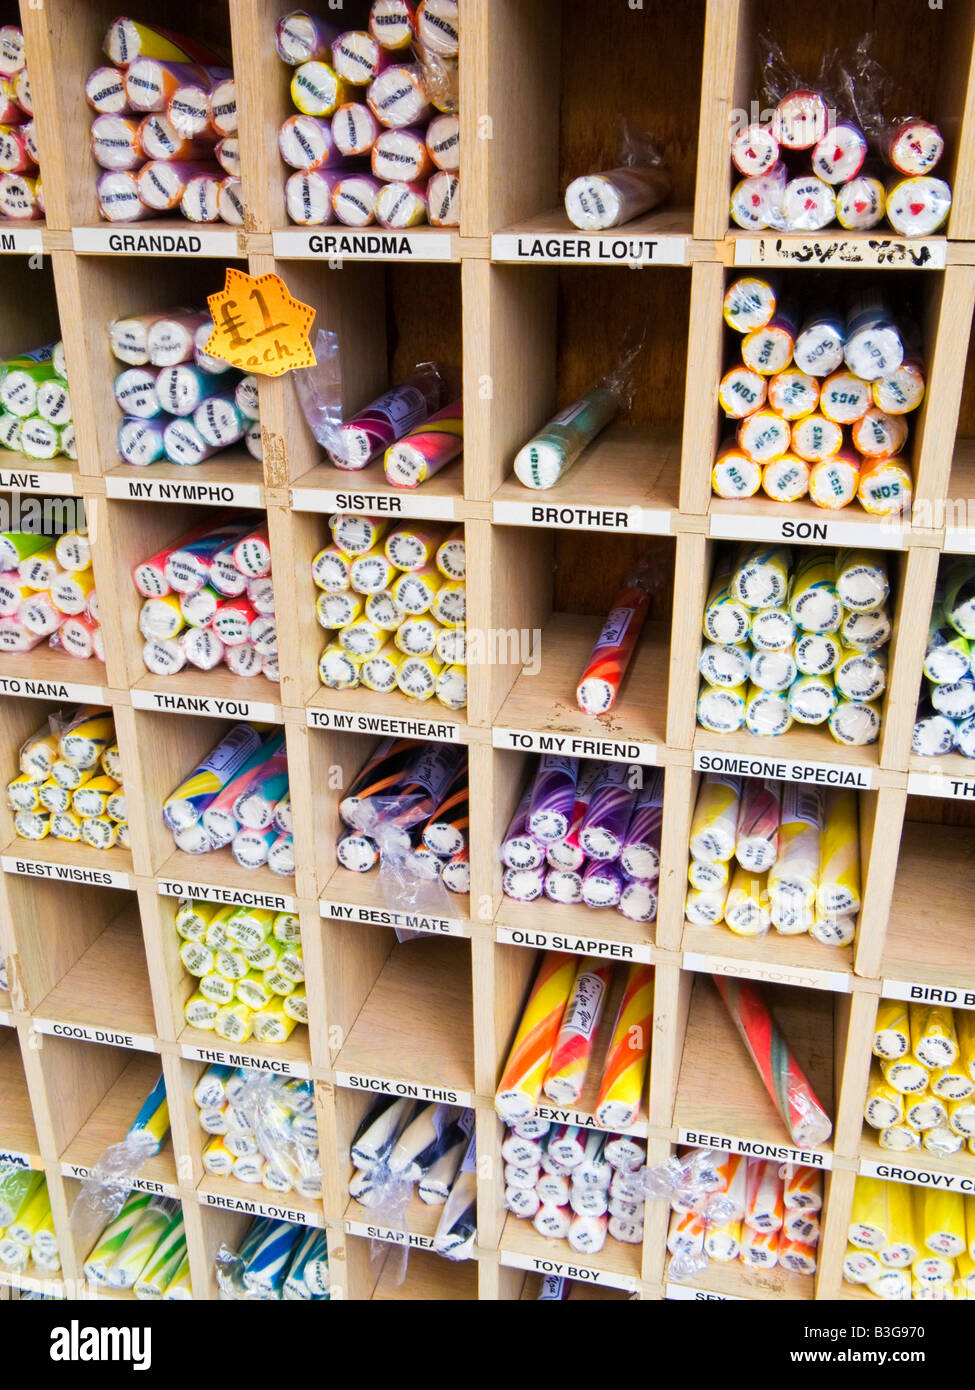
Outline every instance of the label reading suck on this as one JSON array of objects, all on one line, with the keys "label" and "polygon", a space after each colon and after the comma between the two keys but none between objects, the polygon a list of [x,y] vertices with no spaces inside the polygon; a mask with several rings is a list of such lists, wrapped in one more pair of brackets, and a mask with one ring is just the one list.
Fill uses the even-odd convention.
[{"label": "label reading suck on this", "polygon": [[849,973],[781,966],[756,960],[739,960],[689,952],[685,952],[683,958],[684,968],[692,971],[823,990],[840,993],[849,993],[853,985]]},{"label": "label reading suck on this", "polygon": [[604,761],[653,765],[657,762],[657,748],[655,744],[567,734],[546,733],[495,727],[492,732],[492,743],[495,748],[509,750],[559,754],[565,756],[597,759]]},{"label": "label reading suck on this", "polygon": [[311,258],[369,260],[450,261],[453,249],[451,232],[433,231],[417,234],[371,227],[363,231],[338,228],[326,231],[287,230],[273,233],[273,248],[275,256],[286,258]]},{"label": "label reading suck on this", "polygon": [[225,906],[261,908],[276,912],[293,912],[297,909],[295,899],[289,896],[261,891],[219,887],[178,880],[158,879],[157,884],[158,892],[164,896],[215,903]]},{"label": "label reading suck on this", "polygon": [[346,1233],[387,1243],[401,1245],[411,1248],[432,1250],[434,1246],[434,1238],[413,1232],[407,1232],[377,1224],[375,1225],[352,1220],[345,1220],[344,1227]]},{"label": "label reading suck on this", "polygon": [[272,704],[239,699],[225,699],[213,696],[198,696],[134,688],[131,692],[132,705],[136,708],[172,713],[269,723],[280,721],[281,711]]},{"label": "label reading suck on this", "polygon": [[744,776],[869,791],[873,784],[873,769],[868,767],[773,758],[751,754],[736,755],[695,750],[693,757],[694,771],[722,773],[735,776]]},{"label": "label reading suck on this", "polygon": [[12,677],[0,677],[0,694],[11,696],[29,698],[39,698],[83,704],[106,704],[104,693],[101,687],[54,681]]},{"label": "label reading suck on this", "polygon": [[14,1167],[20,1169],[28,1169],[32,1166],[28,1155],[16,1151],[0,1149],[0,1169],[7,1167]]},{"label": "label reading suck on this", "polygon": [[229,229],[189,229],[179,232],[136,228],[120,230],[109,227],[73,228],[72,236],[74,252],[83,254],[144,256],[148,255],[171,256],[245,258],[237,232]]},{"label": "label reading suck on this", "polygon": [[847,238],[842,236],[801,237],[735,236],[734,260],[735,266],[799,266],[882,269],[944,269],[946,264],[946,241],[942,238],[926,241],[878,237]]},{"label": "label reading suck on this", "polygon": [[320,905],[321,917],[333,921],[348,921],[434,935],[464,937],[469,936],[469,924],[461,920],[414,913],[406,913],[385,909],[375,909],[357,905],[323,900]]},{"label": "label reading suck on this", "polygon": [[732,1136],[718,1135],[686,1129],[679,1129],[678,1142],[696,1147],[717,1149],[731,1153],[737,1153],[778,1162],[784,1162],[826,1170],[832,1168],[832,1153],[816,1150],[802,1150],[786,1145],[769,1143]]},{"label": "label reading suck on this", "polygon": [[546,1259],[503,1249],[499,1260],[503,1266],[535,1272],[633,1292],[638,1288],[638,1278],[613,1271],[592,1268],[565,1260]]},{"label": "label reading suck on this", "polygon": [[672,1301],[745,1301],[738,1296],[725,1294],[693,1288],[689,1286],[668,1282],[665,1287],[665,1299]]},{"label": "label reading suck on this", "polygon": [[907,789],[909,794],[963,800],[975,800],[975,782],[938,773],[925,773],[909,772]]},{"label": "label reading suck on this", "polygon": [[435,1087],[407,1081],[369,1076],[353,1073],[337,1072],[335,1076],[336,1084],[349,1089],[447,1104],[468,1108],[472,1107],[473,1100],[470,1092],[447,1087]]},{"label": "label reading suck on this", "polygon": [[60,495],[73,495],[75,490],[75,478],[69,473],[17,470],[0,468],[0,489],[46,493],[54,492]]},{"label": "label reading suck on this", "polygon": [[927,985],[917,982],[883,979],[881,991],[882,997],[903,1001],[942,1005],[948,1007],[975,1010],[975,991],[949,986]]},{"label": "label reading suck on this", "polygon": [[3,871],[20,875],[95,886],[128,889],[130,885],[129,875],[123,872],[93,869],[84,867],[31,860],[12,856],[4,856],[0,861]]},{"label": "label reading suck on this", "polygon": [[201,505],[229,505],[245,507],[261,507],[262,503],[262,488],[259,484],[187,482],[148,478],[132,478],[122,474],[106,474],[106,494],[111,499],[174,502]]},{"label": "label reading suck on this", "polygon": [[801,543],[813,545],[833,544],[850,547],[905,549],[907,532],[904,526],[834,518],[812,521],[798,521],[764,513],[750,514],[746,511],[717,511],[710,514],[709,529],[712,538]]},{"label": "label reading suck on this", "polygon": [[588,506],[559,505],[514,501],[495,501],[492,505],[493,523],[525,527],[552,528],[599,532],[622,532],[638,534],[671,534],[671,514],[669,510],[637,507],[603,508]]},{"label": "label reading suck on this", "polygon": [[492,259],[496,261],[544,262],[602,265],[649,265],[653,264],[684,265],[687,259],[687,238],[680,236],[666,236],[650,237],[621,235],[617,232],[589,235],[574,233],[561,234],[511,233],[495,233],[492,238]]},{"label": "label reading suck on this", "polygon": [[307,727],[348,732],[378,734],[383,736],[413,738],[450,743],[460,743],[460,726],[456,723],[437,719],[429,720],[413,717],[393,717],[307,707],[306,712]]},{"label": "label reading suck on this", "polygon": [[348,512],[387,515],[406,518],[422,518],[440,520],[453,520],[455,516],[454,498],[425,494],[423,489],[408,491],[393,495],[366,491],[353,493],[323,489],[293,488],[290,493],[292,510],[321,513]]},{"label": "label reading suck on this", "polygon": [[47,1035],[146,1052],[153,1052],[157,1051],[154,1039],[150,1036],[124,1032],[105,1027],[69,1023],[62,1021],[35,1018],[32,1025],[36,1031]]},{"label": "label reading suck on this", "polygon": [[[594,1116],[585,1112],[555,1107],[543,1104],[537,1104],[535,1110],[536,1117],[547,1120],[553,1124],[574,1126],[591,1130],[603,1130],[595,1121]],[[640,1121],[626,1129],[617,1132],[638,1138],[646,1138],[648,1130],[647,1123]]]},{"label": "label reading suck on this", "polygon": [[197,1194],[200,1204],[211,1207],[252,1216],[260,1216],[304,1226],[323,1226],[325,1217],[317,1211],[311,1211],[242,1198],[230,1197],[210,1192],[204,1189],[198,1189]]},{"label": "label reading suck on this", "polygon": [[[131,1185],[134,1189],[152,1194],[178,1198],[178,1188],[172,1184],[137,1177],[131,1181]],[[62,1162],[61,1171],[63,1176],[83,1180],[91,1176],[92,1170],[85,1166]]]},{"label": "label reading suck on this", "polygon": [[966,1193],[975,1193],[975,1176],[971,1175],[963,1176],[926,1169],[907,1162],[902,1164],[861,1159],[859,1166],[859,1173],[864,1176],[896,1181],[911,1185],[946,1191]]},{"label": "label reading suck on this", "polygon": [[645,963],[651,963],[651,948],[649,943],[633,943],[516,929],[499,925],[496,929],[496,940],[500,943],[535,949],[553,950],[603,959]]},{"label": "label reading suck on this", "polygon": [[267,1072],[279,1075],[306,1078],[310,1077],[310,1063],[288,1059],[235,1053],[229,1050],[215,1047],[204,1047],[187,1044],[181,1044],[181,1055],[184,1059]]}]

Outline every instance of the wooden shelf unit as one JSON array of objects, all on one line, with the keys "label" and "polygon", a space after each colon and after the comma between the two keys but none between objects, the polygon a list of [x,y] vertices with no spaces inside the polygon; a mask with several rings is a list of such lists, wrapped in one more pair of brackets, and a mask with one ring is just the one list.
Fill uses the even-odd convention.
[{"label": "wooden shelf unit", "polygon": [[[18,746],[54,708],[84,700],[113,708],[130,806],[131,852],[17,840],[1,806],[0,944],[12,977],[0,1004],[0,1148],[46,1170],[62,1252],[64,1288],[78,1289],[85,1253],[68,1224],[82,1169],[122,1135],[160,1066],[168,1083],[172,1138],[145,1174],[182,1198],[196,1297],[216,1299],[215,1253],[268,1208],[327,1228],[335,1296],[358,1299],[519,1299],[536,1297],[539,1272],[564,1266],[577,1298],[853,1297],[840,1275],[855,1172],[878,1157],[860,1123],[877,999],[889,985],[974,990],[965,888],[975,829],[975,765],[956,757],[934,768],[909,753],[927,623],[940,553],[975,553],[967,502],[975,475],[975,95],[972,0],[959,0],[908,30],[885,0],[879,24],[866,0],[821,6],[814,25],[757,0],[697,0],[683,7],[596,0],[461,0],[462,226],[418,231],[406,251],[337,258],[317,229],[287,227],[275,131],[289,108],[286,70],[273,52],[274,0],[176,1],[163,22],[231,48],[238,82],[246,225],[238,230],[160,219],[128,229],[97,222],[83,86],[115,7],[106,0],[22,3],[48,206],[44,224],[0,224],[0,353],[7,355],[63,335],[78,434],[77,463],[0,456],[0,495],[83,497],[91,529],[107,660],[83,663],[46,648],[0,659],[0,771],[14,775]],[[785,1135],[705,975],[710,968],[769,983],[834,1120],[819,1271],[814,1280],[714,1267],[681,1288],[667,1276],[665,1204],[648,1204],[643,1246],[612,1246],[586,1262],[504,1213],[493,1090],[540,950],[554,938],[567,950],[655,964],[654,1042],[644,1115],[651,1163],[662,1161],[685,1132],[781,1146]],[[799,285],[809,262],[839,286],[883,275],[918,309],[929,373],[927,403],[912,421],[918,504],[908,526],[886,528],[859,513],[721,503],[708,495],[725,335],[720,300],[736,266],[781,264]],[[465,456],[414,493],[393,493],[375,468],[351,477],[323,464],[286,377],[260,381],[264,465],[237,449],[194,470],[121,466],[106,325],[116,314],[202,301],[221,287],[226,264],[279,274],[341,340],[344,404],[354,407],[425,359],[449,367],[466,399]],[[693,725],[701,611],[716,547],[723,539],[780,539],[788,521],[796,543],[851,543],[888,551],[897,601],[883,736],[873,748],[849,751],[814,729],[772,741],[707,735]],[[944,126],[955,201],[947,233],[917,246],[892,236],[746,237],[727,227],[729,115],[757,95],[757,36],[771,18],[797,67],[816,69],[820,52],[874,27],[906,103]],[[470,628],[519,638],[470,670],[469,706],[461,712],[320,687],[311,564],[335,508],[463,522],[469,558]],[[838,951],[774,934],[758,943],[684,924],[687,830],[700,776],[717,758],[745,759],[754,776],[853,775],[860,806],[864,899],[854,946]],[[537,750],[552,738],[578,753],[663,767],[665,806],[658,921],[643,927],[618,915],[503,899],[497,849]],[[377,876],[350,876],[334,863],[338,790],[367,757],[388,718],[414,734],[466,744],[472,797],[472,888],[416,941],[399,942]],[[262,511],[268,518],[280,626],[281,686],[218,672],[155,678],[143,671],[131,565],[202,518],[205,509]],[[456,1266],[425,1249],[371,1248],[347,1191],[349,1137],[377,1083],[472,1102],[482,1156],[476,1257]],[[311,1020],[283,1047],[231,1047],[185,1025],[182,1006],[191,989],[172,921],[181,894],[298,912]],[[296,824],[296,878],[242,871],[228,855],[180,855],[159,820],[160,801],[235,717],[285,726]],[[192,1086],[213,1054],[315,1079],[324,1190],[322,1201],[268,1202],[268,1192],[204,1177]],[[536,427],[614,367],[631,328],[647,337],[631,406],[554,490],[532,494],[513,480],[513,456]],[[672,203],[611,235],[578,237],[557,206],[569,177],[618,161],[619,114],[657,139],[675,174]],[[649,631],[612,715],[588,721],[576,711],[572,685],[620,579],[648,553],[661,574]],[[414,1211],[409,1228],[426,1237],[432,1213]],[[159,249],[136,250],[143,230]]]}]

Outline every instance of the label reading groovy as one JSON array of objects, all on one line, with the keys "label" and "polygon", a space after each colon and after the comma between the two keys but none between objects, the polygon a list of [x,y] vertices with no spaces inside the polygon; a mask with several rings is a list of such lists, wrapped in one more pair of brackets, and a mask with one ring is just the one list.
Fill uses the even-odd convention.
[{"label": "label reading groovy", "polygon": [[127,889],[131,886],[128,873],[31,860],[12,856],[3,856],[0,865],[4,872],[34,877],[48,878],[53,880]]},{"label": "label reading groovy", "polygon": [[72,236],[74,252],[85,254],[162,255],[244,258],[245,254],[237,232],[233,230],[206,229],[181,231],[177,232],[135,229],[121,231],[110,227],[73,228]]},{"label": "label reading groovy", "polygon": [[62,494],[75,494],[75,480],[72,474],[58,472],[26,471],[0,468],[0,488],[23,491]]},{"label": "label reading groovy", "polygon": [[581,235],[577,233],[550,235],[539,235],[531,232],[517,233],[495,233],[492,238],[492,259],[496,261],[521,261],[549,263],[573,263],[631,265],[665,264],[672,265],[686,265],[688,238],[681,236],[642,237],[613,234]]},{"label": "label reading groovy", "polygon": [[106,478],[106,495],[112,499],[175,502],[203,505],[228,505],[258,507],[262,505],[262,488],[259,484],[186,482],[158,479],[130,478],[124,475],[108,474]]},{"label": "label reading groovy", "polygon": [[294,912],[296,908],[295,898],[284,895],[253,890],[219,887],[178,880],[158,879],[157,890],[161,895],[217,903],[226,906],[240,906],[262,908],[277,912]]},{"label": "label reading groovy", "polygon": [[265,723],[281,722],[281,710],[272,704],[239,699],[225,699],[213,696],[198,696],[134,688],[131,692],[132,705],[136,708],[158,711],[230,719],[248,720]]},{"label": "label reading groovy", "polygon": [[843,993],[849,993],[852,986],[851,977],[849,973],[773,965],[767,962],[743,960],[686,952],[683,957],[684,968],[688,970],[775,983],[779,983]]},{"label": "label reading groovy", "polygon": [[374,1077],[351,1073],[337,1072],[335,1076],[336,1084],[345,1088],[454,1105],[469,1108],[473,1105],[472,1094],[466,1091],[443,1087],[433,1087],[411,1082]]},{"label": "label reading groovy", "polygon": [[535,949],[547,949],[613,960],[647,963],[651,962],[651,948],[649,943],[633,943],[516,929],[500,925],[496,929],[496,939],[499,943],[515,945]]},{"label": "label reading groovy", "polygon": [[975,1176],[971,1175],[965,1176],[937,1171],[909,1165],[860,1159],[859,1170],[861,1175],[897,1181],[907,1184],[963,1193],[975,1193]]},{"label": "label reading groovy", "polygon": [[547,733],[495,727],[492,732],[492,743],[495,748],[523,751],[556,753],[576,757],[597,758],[603,761],[629,763],[656,764],[657,750],[655,744],[603,739],[579,735]]},{"label": "label reading groovy", "polygon": [[731,775],[756,777],[777,780],[809,783],[826,786],[848,787],[859,790],[869,790],[873,783],[873,772],[871,768],[757,756],[753,754],[737,755],[695,750],[693,757],[694,771],[727,773]]},{"label": "label reading groovy", "polygon": [[179,1054],[185,1059],[264,1071],[287,1076],[310,1077],[310,1063],[300,1061],[235,1053],[229,1050],[215,1047],[201,1047],[183,1043]]},{"label": "label reading groovy", "polygon": [[634,1276],[625,1275],[612,1271],[588,1267],[571,1262],[537,1257],[515,1251],[501,1250],[500,1262],[503,1266],[551,1275],[634,1292],[638,1287],[638,1279]]},{"label": "label reading groovy", "polygon": [[942,238],[926,241],[881,237],[846,238],[841,236],[788,237],[770,236],[734,236],[734,262],[736,266],[805,266],[842,268],[897,269],[944,269],[946,264],[946,241]]},{"label": "label reading groovy", "polygon": [[157,1050],[154,1039],[150,1036],[124,1032],[111,1029],[107,1027],[97,1027],[60,1021],[34,1018],[33,1023],[34,1028],[38,1033],[152,1053]]},{"label": "label reading groovy", "polygon": [[678,1142],[696,1147],[710,1148],[804,1166],[816,1167],[824,1170],[832,1168],[832,1154],[815,1150],[801,1150],[787,1145],[767,1143],[732,1136],[718,1135],[684,1129],[679,1129]]},{"label": "label reading groovy", "polygon": [[291,1208],[264,1202],[235,1197],[229,1197],[198,1188],[197,1195],[200,1204],[207,1206],[254,1216],[261,1216],[305,1226],[324,1226],[324,1214],[317,1211],[310,1212],[299,1208]]},{"label": "label reading groovy", "polygon": [[453,722],[406,717],[385,716],[308,707],[306,711],[307,726],[311,728],[330,729],[353,732],[379,734],[387,736],[417,738],[452,743],[460,742],[459,725]]},{"label": "label reading groovy", "polygon": [[323,900],[320,904],[320,915],[328,920],[341,921],[351,921],[365,924],[418,932],[434,935],[465,937],[469,935],[469,924],[462,920],[429,916],[418,913],[403,913],[387,909],[376,909],[358,905]]},{"label": "label reading groovy", "polygon": [[836,518],[812,521],[789,520],[774,514],[715,511],[709,517],[709,532],[712,538],[780,541],[813,544],[830,544],[870,548],[905,549],[907,533],[905,526]]},{"label": "label reading groovy", "polygon": [[453,497],[425,496],[422,490],[392,496],[384,493],[368,492],[349,493],[324,489],[294,488],[290,491],[292,510],[325,513],[350,511],[393,515],[403,517],[454,520],[455,506]]},{"label": "label reading groovy", "polygon": [[881,993],[884,998],[949,1006],[954,1008],[975,1009],[975,991],[961,989],[957,987],[925,985],[921,983],[883,979]]},{"label": "label reading groovy", "polygon": [[104,693],[101,687],[47,680],[39,680],[31,678],[0,677],[0,694],[28,698],[38,698],[81,703],[102,704],[106,703]]},{"label": "label reading groovy", "polygon": [[374,229],[362,232],[337,228],[329,231],[313,231],[291,230],[274,232],[272,238],[275,256],[284,258],[375,259],[431,261],[450,261],[453,252],[452,235],[448,232],[407,233]]}]

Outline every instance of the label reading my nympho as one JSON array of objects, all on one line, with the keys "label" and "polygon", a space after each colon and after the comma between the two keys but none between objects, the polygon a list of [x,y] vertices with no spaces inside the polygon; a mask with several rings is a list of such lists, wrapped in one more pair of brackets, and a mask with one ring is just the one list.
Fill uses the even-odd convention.
[{"label": "label reading my nympho", "polygon": [[717,1149],[731,1153],[738,1153],[769,1160],[825,1169],[832,1168],[832,1157],[831,1153],[812,1150],[802,1150],[789,1146],[730,1136],[680,1129],[678,1135],[678,1142],[696,1147]]},{"label": "label reading my nympho", "polygon": [[493,747],[501,749],[559,754],[564,756],[590,758],[613,762],[655,764],[657,760],[657,750],[655,744],[604,739],[578,735],[534,732],[495,727],[492,732]]},{"label": "label reading my nympho", "polygon": [[374,1077],[351,1073],[337,1072],[334,1077],[337,1085],[350,1089],[454,1105],[469,1108],[474,1104],[470,1092],[444,1087],[434,1087],[401,1080]]},{"label": "label reading my nympho", "polygon": [[184,1059],[270,1072],[274,1074],[306,1078],[310,1076],[310,1063],[262,1055],[239,1054],[226,1049],[215,1047],[202,1047],[189,1044],[182,1044],[180,1052]]},{"label": "label reading my nympho", "polygon": [[268,723],[278,722],[281,710],[272,704],[239,699],[224,699],[213,696],[192,696],[178,693],[162,692],[135,688],[131,692],[132,705],[137,708],[183,714]]},{"label": "label reading my nympho", "polygon": [[323,900],[320,905],[321,916],[329,920],[340,921],[349,921],[435,935],[465,937],[469,935],[469,924],[462,920],[415,913],[406,913],[385,909],[370,908],[358,905]]},{"label": "label reading my nympho", "polygon": [[867,791],[872,785],[874,771],[870,768],[758,756],[753,754],[739,755],[695,751],[693,757],[693,770],[794,782],[801,782],[824,786],[845,787]]},{"label": "label reading my nympho", "polygon": [[496,929],[496,940],[500,943],[535,949],[543,949],[613,960],[647,963],[651,962],[651,949],[649,943],[636,944],[632,943],[511,928],[499,925]]},{"label": "label reading my nympho", "polygon": [[492,238],[492,259],[496,261],[547,263],[638,265],[663,264],[686,265],[688,238],[681,236],[646,237],[621,235],[614,230],[603,234],[581,235],[577,232],[552,235],[539,235],[531,232],[519,233],[495,233]]},{"label": "label reading my nympho", "polygon": [[156,479],[133,478],[117,474],[106,475],[107,497],[124,500],[141,500],[185,503],[199,505],[229,505],[247,507],[263,506],[261,485],[257,484],[219,483],[198,483]]}]

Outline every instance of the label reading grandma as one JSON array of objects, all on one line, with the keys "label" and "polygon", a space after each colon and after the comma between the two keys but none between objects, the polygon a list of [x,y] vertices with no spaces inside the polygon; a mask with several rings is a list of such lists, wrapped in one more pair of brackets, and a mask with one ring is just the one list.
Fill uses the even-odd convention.
[{"label": "label reading grandma", "polygon": [[501,1250],[500,1261],[502,1266],[535,1272],[628,1291],[635,1291],[638,1287],[638,1277],[577,1264],[567,1260],[546,1259],[521,1253],[516,1251]]},{"label": "label reading grandma", "polygon": [[975,991],[967,990],[958,987],[927,985],[916,982],[883,979],[881,993],[884,998],[913,1002],[944,1005],[954,1008],[975,1009]]},{"label": "label reading grandma", "polygon": [[130,887],[129,875],[123,872],[93,869],[84,867],[39,861],[4,855],[0,861],[0,865],[4,872],[65,882],[70,882],[125,889]]},{"label": "label reading grandma", "polygon": [[372,514],[384,514],[412,518],[451,520],[455,517],[454,498],[425,494],[423,490],[394,495],[377,492],[350,492],[308,488],[292,488],[291,493],[292,510],[323,513],[354,511]]},{"label": "label reading grandma", "polygon": [[387,1243],[407,1246],[413,1248],[433,1250],[434,1246],[434,1238],[413,1232],[406,1232],[380,1225],[375,1225],[348,1219],[344,1223],[345,1233],[377,1240]]},{"label": "label reading grandma", "polygon": [[752,754],[738,755],[695,750],[693,756],[694,771],[719,772],[739,776],[745,776],[867,790],[873,785],[873,769],[849,765],[774,758]]},{"label": "label reading grandma", "polygon": [[905,549],[907,532],[905,527],[875,522],[834,519],[810,521],[789,520],[774,514],[715,511],[709,517],[709,531],[712,538],[779,541],[893,549]]},{"label": "label reading grandma", "polygon": [[240,699],[225,699],[214,696],[199,696],[134,688],[131,692],[132,704],[135,708],[229,719],[249,720],[265,723],[275,723],[281,720],[281,710],[273,704]]},{"label": "label reading grandma", "polygon": [[106,700],[101,687],[47,680],[39,680],[31,678],[0,677],[0,694],[19,697],[40,698],[86,704],[105,704]]},{"label": "label reading grandma", "polygon": [[[131,1181],[131,1186],[137,1190],[157,1195],[162,1195],[170,1197],[178,1197],[179,1193],[177,1185],[138,1177]],[[87,1166],[61,1162],[61,1171],[63,1176],[83,1180],[89,1178],[93,1170]]]},{"label": "label reading grandma", "polygon": [[202,505],[228,505],[258,507],[262,505],[262,487],[257,484],[188,482],[158,479],[133,478],[118,474],[107,474],[106,479],[106,495],[113,499],[177,502]]},{"label": "label reading grandma", "polygon": [[244,258],[245,254],[237,232],[229,229],[196,229],[176,232],[147,229],[116,230],[110,227],[73,228],[72,237],[75,252],[86,254],[163,255]]},{"label": "label reading grandma", "polygon": [[33,1028],[39,1033],[146,1052],[153,1052],[157,1051],[154,1039],[150,1036],[115,1030],[110,1028],[70,1023],[62,1021],[34,1018]]},{"label": "label reading grandma", "polygon": [[718,1135],[686,1129],[679,1129],[678,1139],[680,1143],[702,1148],[710,1148],[804,1166],[816,1167],[823,1170],[832,1168],[832,1153],[815,1150],[802,1150],[786,1145],[768,1143],[732,1136]]},{"label": "label reading grandma", "polygon": [[434,231],[410,233],[372,228],[363,232],[338,228],[327,231],[308,231],[292,229],[272,233],[274,256],[286,258],[379,259],[429,261],[450,261],[453,252],[452,235],[448,232]]},{"label": "label reading grandma", "polygon": [[651,963],[651,948],[649,943],[632,943],[511,928],[499,925],[496,929],[496,940],[500,943],[532,948],[548,949],[575,954],[598,957],[604,959],[646,963]]},{"label": "label reading grandma", "polygon": [[685,952],[683,958],[683,968],[694,971],[818,989],[836,992],[848,993],[851,989],[851,975],[847,973],[777,965],[755,960],[744,960]]},{"label": "label reading grandma", "polygon": [[860,1159],[859,1169],[860,1175],[902,1182],[907,1184],[963,1193],[975,1193],[975,1175],[960,1176],[956,1174],[940,1172],[911,1165]]},{"label": "label reading grandma", "polygon": [[681,236],[621,236],[616,232],[588,235],[576,232],[561,234],[511,233],[503,232],[492,235],[492,259],[496,261],[514,261],[634,265],[664,264],[686,265],[688,238]]},{"label": "label reading grandma", "polygon": [[0,488],[33,492],[62,494],[73,494],[75,490],[75,479],[70,473],[16,470],[0,468]]},{"label": "label reading grandma", "polygon": [[412,717],[397,717],[323,709],[310,707],[306,709],[307,727],[423,739],[452,743],[460,742],[460,726],[452,722],[435,719],[429,720]]},{"label": "label reading grandma", "polygon": [[251,1215],[257,1215],[304,1226],[324,1226],[324,1214],[317,1211],[309,1211],[299,1208],[292,1208],[265,1202],[226,1196],[198,1188],[197,1194],[200,1204],[219,1209]]},{"label": "label reading grandma", "polygon": [[471,1092],[445,1087],[433,1087],[407,1081],[375,1077],[352,1073],[336,1072],[335,1076],[336,1084],[343,1087],[378,1094],[385,1094],[413,1099],[418,1099],[470,1108],[473,1104]]},{"label": "label reading grandma", "polygon": [[306,1062],[279,1058],[236,1053],[230,1050],[216,1047],[204,1047],[187,1044],[181,1044],[181,1055],[184,1059],[270,1072],[280,1075],[310,1078],[310,1064]]},{"label": "label reading grandma", "polygon": [[841,268],[899,269],[944,269],[946,264],[946,241],[942,238],[926,241],[864,236],[860,238],[827,235],[813,237],[795,236],[735,236],[734,241],[734,262],[736,266],[805,266]]},{"label": "label reading grandma", "polygon": [[567,756],[593,758],[612,762],[654,764],[658,761],[656,744],[624,741],[569,734],[546,733],[495,727],[492,732],[492,743],[495,748],[511,750],[558,753]]},{"label": "label reading grandma", "polygon": [[160,895],[218,903],[225,906],[240,906],[261,908],[277,912],[295,912],[297,903],[293,897],[269,892],[221,887],[177,880],[159,879],[156,886]]},{"label": "label reading grandma", "polygon": [[368,925],[382,926],[434,935],[464,937],[469,936],[469,924],[462,920],[415,913],[406,913],[385,909],[377,909],[351,904],[323,900],[320,905],[321,916],[329,920],[358,922]]}]

